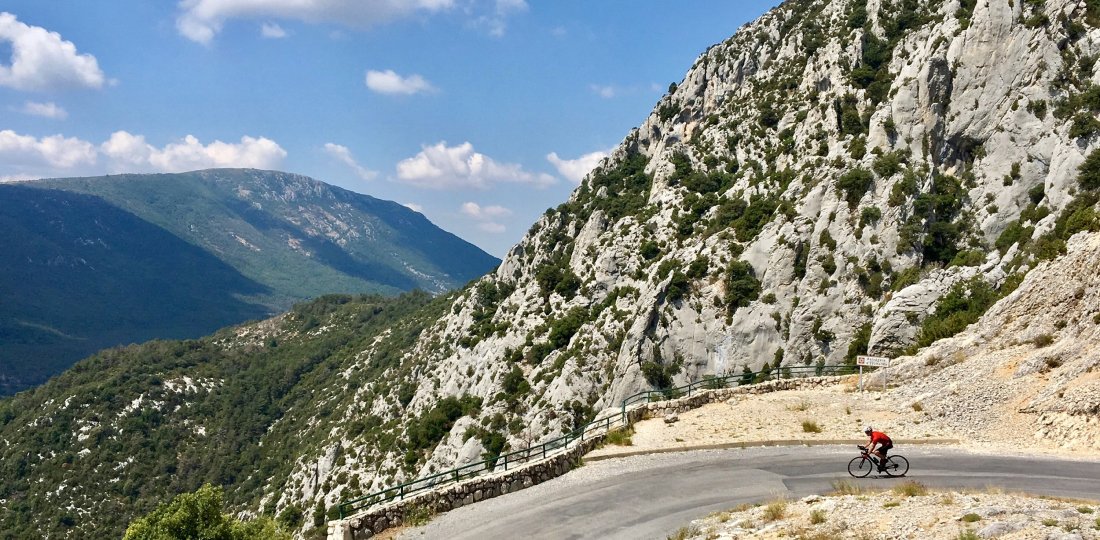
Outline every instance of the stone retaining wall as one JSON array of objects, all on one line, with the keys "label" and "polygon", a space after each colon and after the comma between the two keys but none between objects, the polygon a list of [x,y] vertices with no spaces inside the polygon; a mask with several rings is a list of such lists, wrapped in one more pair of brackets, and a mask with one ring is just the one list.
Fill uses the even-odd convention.
[{"label": "stone retaining wall", "polygon": [[430,515],[444,512],[483,500],[527,488],[565,474],[579,464],[582,456],[592,450],[604,437],[600,434],[580,442],[561,453],[536,462],[520,465],[509,471],[485,475],[395,502],[343,520],[328,522],[328,540],[356,540],[367,539],[388,528],[401,525],[407,514],[413,511],[425,512]]},{"label": "stone retaining wall", "polygon": [[[388,528],[401,525],[412,510],[432,515],[539,484],[566,473],[579,463],[581,457],[603,441],[605,434],[601,433],[583,441],[558,454],[536,462],[527,463],[509,471],[485,475],[417,495],[379,507],[349,518],[328,522],[328,540],[356,540],[367,539]],[[837,384],[844,378],[832,376],[782,379],[750,385],[718,389],[700,389],[687,396],[672,400],[641,404],[627,411],[628,422],[632,424],[644,418],[684,412],[707,404],[726,400],[736,395],[754,395],[784,390],[813,389]]]}]

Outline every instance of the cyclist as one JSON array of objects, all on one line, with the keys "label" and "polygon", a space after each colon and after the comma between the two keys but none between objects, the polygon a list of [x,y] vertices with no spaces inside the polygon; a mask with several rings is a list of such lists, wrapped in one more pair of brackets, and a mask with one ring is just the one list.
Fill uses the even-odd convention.
[{"label": "cyclist", "polygon": [[[868,444],[868,452],[876,455],[879,459],[878,472],[885,472],[886,460],[886,455],[889,450],[893,448],[893,443],[889,436],[882,432],[874,431],[870,425],[867,425],[863,432],[871,438]],[[878,444],[878,449],[874,448]]]}]

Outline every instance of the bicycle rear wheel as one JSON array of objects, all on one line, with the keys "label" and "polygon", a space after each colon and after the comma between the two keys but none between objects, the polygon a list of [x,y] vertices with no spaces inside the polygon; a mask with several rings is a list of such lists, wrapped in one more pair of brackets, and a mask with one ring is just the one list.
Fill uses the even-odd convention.
[{"label": "bicycle rear wheel", "polygon": [[887,458],[886,467],[886,474],[889,476],[905,476],[909,469],[909,463],[905,457],[898,455],[894,455]]},{"label": "bicycle rear wheel", "polygon": [[848,465],[848,471],[851,476],[858,478],[866,477],[872,470],[874,466],[869,458],[862,457],[856,457],[851,460]]}]

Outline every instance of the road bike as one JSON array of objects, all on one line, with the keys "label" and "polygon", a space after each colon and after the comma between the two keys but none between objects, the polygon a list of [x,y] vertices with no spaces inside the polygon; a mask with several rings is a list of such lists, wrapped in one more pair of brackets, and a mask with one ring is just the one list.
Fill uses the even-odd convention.
[{"label": "road bike", "polygon": [[[869,453],[866,446],[857,445],[861,452],[860,456],[852,459],[848,465],[848,471],[851,476],[859,478],[868,476],[872,471],[877,469],[880,461],[875,455]],[[907,459],[900,455],[888,455],[885,461],[885,475],[892,477],[896,477],[905,476],[909,469],[909,464]]]}]

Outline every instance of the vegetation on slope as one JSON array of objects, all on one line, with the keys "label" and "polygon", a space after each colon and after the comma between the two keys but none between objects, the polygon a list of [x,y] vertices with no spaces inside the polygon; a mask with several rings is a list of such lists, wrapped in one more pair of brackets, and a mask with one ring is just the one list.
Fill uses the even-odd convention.
[{"label": "vegetation on slope", "polygon": [[197,492],[180,494],[169,503],[159,505],[153,512],[134,521],[127,528],[122,540],[291,540],[292,535],[281,530],[271,518],[262,516],[251,520],[241,521],[223,512],[223,490],[206,483]]},{"label": "vegetation on slope", "polygon": [[[284,488],[297,457],[311,453],[328,439],[330,427],[346,420],[333,414],[357,400],[356,390],[377,379],[384,370],[401,368],[402,354],[429,323],[439,318],[450,300],[416,292],[393,299],[371,296],[332,295],[296,307],[286,316],[253,326],[231,328],[198,340],[154,342],[100,352],[39,388],[0,401],[0,499],[5,501],[0,517],[0,538],[121,535],[127,521],[173,496],[198,489],[204,482],[227,487],[226,500],[234,509],[249,508],[274,515],[274,495]],[[358,429],[351,435],[361,446],[381,451],[399,445],[394,426],[366,413],[356,418]],[[284,525],[294,529],[303,520],[300,509]],[[374,387],[378,393],[397,392],[384,382]],[[369,359],[356,359],[362,351],[370,351]],[[90,510],[89,514],[77,513],[71,506]],[[358,396],[369,404],[373,396]]]}]

